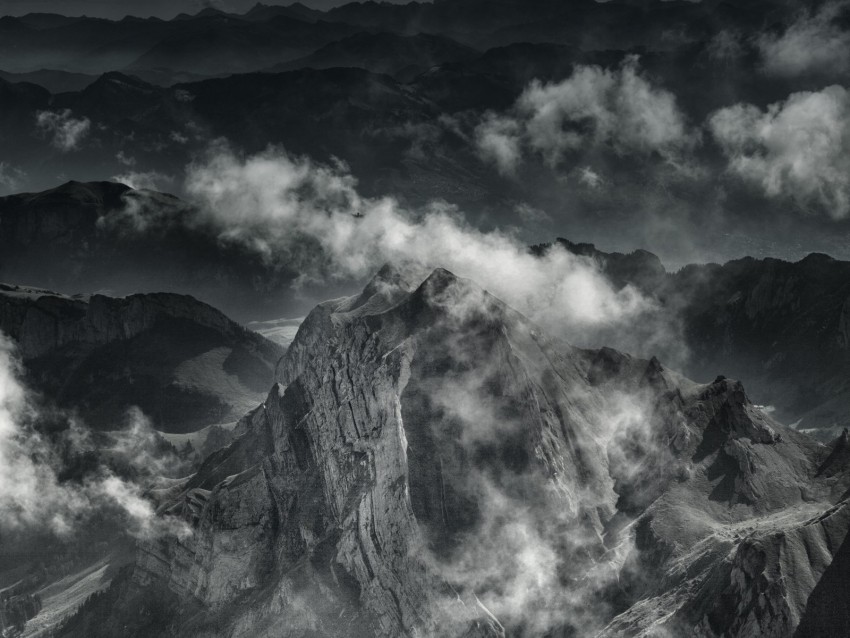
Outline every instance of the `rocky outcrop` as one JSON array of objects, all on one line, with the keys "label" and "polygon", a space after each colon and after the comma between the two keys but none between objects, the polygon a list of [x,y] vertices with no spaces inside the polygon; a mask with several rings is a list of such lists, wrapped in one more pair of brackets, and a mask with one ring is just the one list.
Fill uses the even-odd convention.
[{"label": "rocky outcrop", "polygon": [[92,425],[114,429],[120,424],[128,407],[137,404],[163,429],[189,431],[211,424],[235,420],[263,396],[283,349],[232,321],[217,310],[190,297],[163,293],[134,295],[124,298],[92,295],[69,297],[45,290],[0,284],[0,332],[11,338],[34,386],[64,407],[77,408]]},{"label": "rocky outcrop", "polygon": [[[132,575],[132,591],[168,591],[178,600],[170,626],[180,636],[349,636],[654,635],[658,632],[708,636],[790,635],[807,615],[807,603],[840,547],[848,526],[843,494],[850,484],[842,455],[780,425],[750,403],[740,383],[720,377],[713,384],[696,385],[653,361],[636,359],[612,350],[584,351],[547,338],[537,327],[472,283],[439,269],[419,283],[385,268],[362,295],[321,304],[309,315],[277,369],[277,381],[263,404],[240,420],[233,444],[207,458],[198,473],[160,497],[160,514],[183,519],[193,533],[142,543]],[[129,594],[110,611],[117,623],[133,598]]]}]

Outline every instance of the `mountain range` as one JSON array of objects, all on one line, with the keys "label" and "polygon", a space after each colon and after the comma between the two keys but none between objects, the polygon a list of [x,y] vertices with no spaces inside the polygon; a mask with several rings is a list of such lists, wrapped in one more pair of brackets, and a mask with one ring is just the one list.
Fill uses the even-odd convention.
[{"label": "mountain range", "polygon": [[[758,403],[776,410],[776,418],[804,429],[821,431],[820,437],[833,438],[849,425],[846,419],[848,364],[848,263],[815,253],[797,262],[747,258],[720,264],[693,264],[669,273],[659,258],[645,250],[627,254],[603,252],[589,244],[576,244],[563,239],[555,242],[573,253],[593,259],[617,287],[632,285],[663,303],[668,313],[682,321],[684,342],[690,354],[682,368],[690,377],[707,380],[721,373],[743,380]],[[106,183],[70,183],[43,193],[0,198],[0,240],[4,252],[0,262],[0,280],[24,282],[74,295],[75,281],[84,280],[96,289],[128,294],[137,288],[192,295],[242,321],[276,319],[287,312],[296,317],[308,311],[292,286],[297,273],[282,270],[237,247],[223,248],[215,235],[174,223],[147,233],[128,233],[124,224],[107,222],[111,218],[117,219],[134,198],[149,198],[178,217],[190,205],[171,196],[129,189],[122,184]],[[220,250],[227,250],[227,260],[220,259]]]},{"label": "mountain range", "polygon": [[105,591],[86,602],[57,636],[112,636],[122,626],[133,635],[465,635],[656,635],[660,632],[706,636],[832,635],[847,623],[839,597],[849,517],[844,499],[849,485],[846,433],[827,446],[780,424],[750,402],[741,383],[721,376],[707,385],[694,383],[653,361],[641,360],[609,349],[582,350],[551,339],[530,322],[470,282],[438,269],[421,282],[385,267],[360,295],[321,304],[309,315],[277,369],[277,382],[264,402],[240,421],[240,436],[188,478],[157,494],[160,514],[191,524],[192,538],[161,538],[139,544],[132,565],[119,573]]},{"label": "mountain range", "polygon": [[849,635],[850,405],[850,3],[775,0],[448,0],[254,5],[246,1],[0,0],[0,638],[586,638],[813,638]]},{"label": "mountain range", "polygon": [[[569,154],[556,165],[531,156],[514,180],[497,173],[476,146],[481,124],[491,114],[508,114],[532,82],[561,83],[579,69],[598,67],[615,75],[627,60],[638,59],[640,74],[660,90],[675,89],[685,123],[696,125],[733,99],[763,107],[785,99],[792,91],[813,90],[844,77],[838,66],[815,79],[764,72],[757,40],[735,36],[755,29],[776,30],[795,15],[786,3],[686,2],[634,2],[522,3],[464,0],[460,2],[394,4],[357,3],[322,12],[299,7],[258,7],[240,16],[210,9],[170,20],[129,18],[119,21],[34,14],[0,19],[0,95],[0,139],[5,149],[1,193],[46,189],[68,179],[87,181],[128,174],[160,180],[157,187],[180,193],[184,169],[221,138],[248,155],[274,146],[324,162],[343,159],[367,195],[389,193],[418,205],[446,197],[469,212],[501,223],[517,224],[516,208],[525,205],[544,211],[552,219],[567,217],[572,226],[606,238],[647,211],[621,206],[651,183],[661,181],[658,197],[682,189],[681,197],[689,198],[694,185],[667,184],[663,161],[648,156],[642,176],[624,170],[621,151],[604,147]],[[587,165],[608,172],[618,201],[608,202],[598,190],[575,184],[575,175]],[[753,204],[752,193],[733,181],[722,189],[730,208],[752,210],[754,230],[767,212]],[[711,170],[720,170],[718,151],[707,139],[691,149]],[[714,237],[718,227],[694,212],[686,221],[695,237]],[[556,172],[573,174],[566,192]],[[647,232],[641,243],[659,240]],[[56,131],[78,131],[73,139]]]}]

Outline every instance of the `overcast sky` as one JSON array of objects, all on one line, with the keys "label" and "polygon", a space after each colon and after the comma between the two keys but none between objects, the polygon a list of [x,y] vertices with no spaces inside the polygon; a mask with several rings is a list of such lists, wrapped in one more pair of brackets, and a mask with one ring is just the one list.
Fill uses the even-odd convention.
[{"label": "overcast sky", "polygon": [[[256,4],[257,0],[0,0],[0,15],[22,15],[34,12],[47,12],[68,15],[89,15],[117,19],[129,14],[143,17],[154,16],[170,18],[179,13],[184,12],[194,13],[206,6],[215,6],[226,10],[242,12]],[[315,8],[324,9],[346,3],[347,0],[301,0],[302,4]],[[278,5],[292,4],[296,0],[263,0],[263,4]],[[396,3],[403,3],[408,0],[383,0]]]}]

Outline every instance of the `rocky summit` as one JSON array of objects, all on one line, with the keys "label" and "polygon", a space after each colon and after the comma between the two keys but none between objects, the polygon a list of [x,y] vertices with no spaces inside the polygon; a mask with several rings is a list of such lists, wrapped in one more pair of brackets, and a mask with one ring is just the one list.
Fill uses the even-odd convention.
[{"label": "rocky summit", "polygon": [[196,474],[154,492],[160,517],[184,520],[192,532],[140,541],[133,564],[116,576],[108,590],[88,601],[57,635],[65,636],[658,636],[836,636],[847,623],[845,541],[850,521],[847,435],[826,446],[782,425],[751,403],[741,383],[723,377],[698,385],[665,368],[657,359],[643,360],[609,349],[583,350],[548,337],[531,322],[471,282],[439,269],[423,279],[385,266],[360,295],[322,303],[307,318],[278,366],[267,400],[240,420],[233,443],[208,458]]}]

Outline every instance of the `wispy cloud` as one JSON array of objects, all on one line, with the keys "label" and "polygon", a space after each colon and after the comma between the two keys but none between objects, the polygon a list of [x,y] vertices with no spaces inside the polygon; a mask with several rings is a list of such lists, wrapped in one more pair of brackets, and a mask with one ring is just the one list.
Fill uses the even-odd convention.
[{"label": "wispy cloud", "polygon": [[[189,532],[182,522],[157,517],[152,503],[144,496],[142,486],[121,477],[104,464],[79,479],[60,480],[59,476],[66,467],[66,459],[94,453],[97,449],[85,427],[70,416],[63,432],[48,437],[39,430],[38,424],[42,416],[35,397],[22,382],[22,368],[15,355],[14,345],[0,333],[0,530],[24,531],[29,529],[46,530],[61,536],[73,534],[80,523],[98,517],[114,518],[123,521],[129,533],[145,539],[163,533],[185,534]],[[155,457],[149,444],[152,432],[139,414],[133,413],[130,418],[135,421],[127,431],[116,436],[115,445],[111,452],[122,464],[145,477],[162,465],[152,464]]]},{"label": "wispy cloud", "polygon": [[756,43],[762,57],[763,69],[767,74],[790,77],[811,74],[821,75],[839,73],[843,73],[850,69],[850,32],[841,27],[838,19],[850,9],[850,3],[844,2],[826,2],[815,10],[803,8],[795,21],[780,34],[763,34],[757,38]]},{"label": "wispy cloud", "polygon": [[[480,282],[485,288],[561,336],[585,342],[593,338],[587,333],[604,327],[613,338],[617,327],[641,317],[659,319],[661,314],[656,303],[629,286],[619,290],[611,285],[593,262],[556,247],[541,256],[532,255],[525,244],[509,232],[483,232],[472,227],[454,207],[436,202],[422,209],[408,210],[393,199],[361,197],[356,181],[343,164],[322,165],[305,158],[296,158],[279,149],[244,158],[218,145],[205,160],[189,167],[186,189],[198,208],[182,222],[217,234],[221,241],[242,244],[273,262],[296,266],[304,280],[327,278],[366,278],[386,263],[442,267]],[[629,345],[638,352],[669,341],[670,325],[647,321],[659,334]]]},{"label": "wispy cloud", "polygon": [[765,111],[751,104],[739,104],[719,110],[710,116],[708,126],[727,158],[729,170],[746,181],[760,187],[768,197],[784,197],[797,202],[805,208],[814,208],[836,219],[845,218],[850,212],[850,92],[837,84],[816,92],[793,93],[786,100],[770,105]]},{"label": "wispy cloud", "polygon": [[36,125],[43,133],[52,136],[51,142],[54,147],[64,152],[78,150],[82,142],[89,133],[91,126],[91,122],[87,117],[77,118],[73,117],[71,110],[67,109],[59,111],[39,111],[36,115]]},{"label": "wispy cloud", "polygon": [[122,183],[134,189],[146,189],[162,191],[170,187],[174,182],[173,178],[154,170],[149,171],[130,171],[112,176],[111,180]]},{"label": "wispy cloud", "polygon": [[18,192],[21,188],[27,176],[25,172],[6,162],[0,162],[0,196],[12,193]]},{"label": "wispy cloud", "polygon": [[556,166],[581,152],[591,148],[605,147],[620,155],[647,155],[656,153],[668,161],[679,162],[683,154],[698,142],[698,134],[690,128],[672,93],[654,85],[641,73],[637,56],[629,56],[620,67],[612,70],[594,66],[579,66],[568,79],[555,83],[532,82],[520,96],[511,112],[506,114],[488,113],[475,132],[479,154],[494,162],[502,173],[510,173],[515,170],[525,152],[540,154],[549,165]]}]

